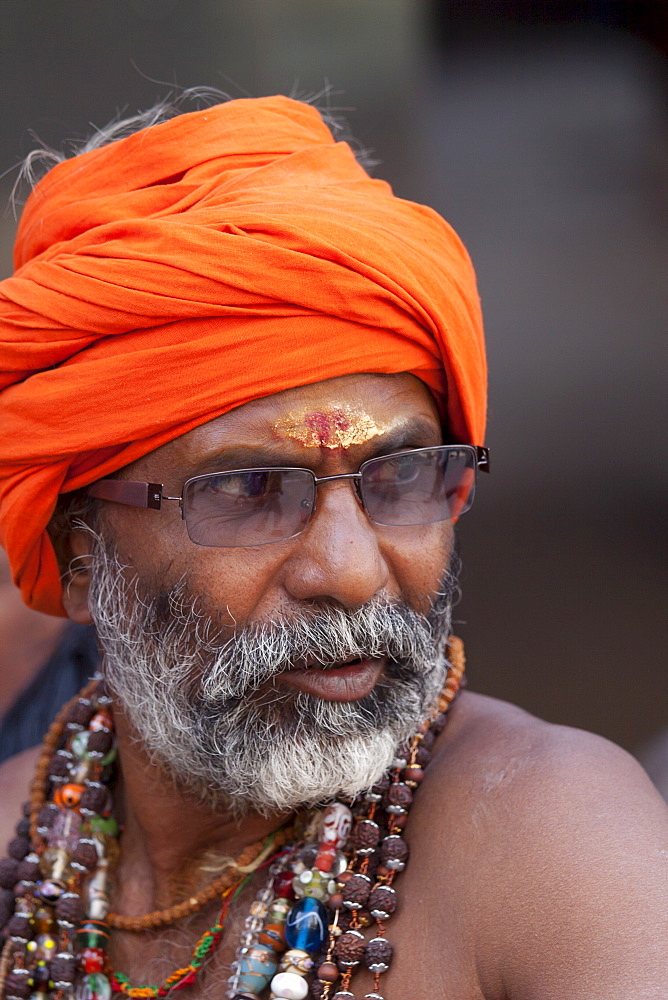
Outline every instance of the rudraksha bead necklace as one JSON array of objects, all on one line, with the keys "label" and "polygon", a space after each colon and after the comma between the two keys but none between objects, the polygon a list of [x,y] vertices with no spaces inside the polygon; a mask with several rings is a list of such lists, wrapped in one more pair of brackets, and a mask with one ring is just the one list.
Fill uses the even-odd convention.
[{"label": "rudraksha bead necklace", "polygon": [[[257,919],[264,916],[264,922],[238,951],[227,1000],[254,1000],[269,986],[274,1000],[304,1000],[309,991],[307,977],[315,970],[310,992],[316,1000],[356,1000],[350,986],[357,967],[366,966],[374,976],[373,990],[363,1000],[384,1000],[379,991],[381,977],[390,967],[394,951],[386,937],[386,924],[396,909],[396,893],[393,883],[408,861],[408,845],[402,835],[415,792],[422,781],[435,738],[444,728],[447,712],[462,683],[464,672],[463,643],[453,636],[449,641],[450,665],[443,693],[406,748],[399,749],[391,768],[376,786],[352,800],[337,800],[325,809],[315,841],[297,848],[285,871],[278,872],[270,886],[260,892],[251,910]],[[374,925],[374,936],[366,941],[363,931]]]},{"label": "rudraksha bead necklace", "polygon": [[[209,886],[186,902],[136,918],[109,913],[108,881],[118,854],[118,828],[110,809],[116,752],[111,707],[103,682],[96,679],[65,707],[46,735],[28,801],[0,869],[0,928],[5,928],[6,942],[0,960],[0,996],[7,1000],[71,1000],[76,990],[77,1000],[109,1000],[113,990],[134,998],[157,997],[192,984],[221,937],[228,907],[257,869],[270,865],[268,883],[255,897],[232,968],[227,998],[241,1000],[258,998],[269,984],[275,1000],[303,1000],[309,992],[308,975],[316,969],[311,991],[316,1000],[356,1000],[350,986],[356,969],[363,964],[374,974],[374,987],[364,1000],[381,1000],[380,979],[389,968],[394,952],[386,937],[385,924],[396,908],[395,877],[405,868],[409,848],[402,835],[415,791],[422,781],[434,739],[445,725],[446,713],[464,678],[464,654],[461,639],[449,638],[449,667],[443,693],[407,747],[399,750],[389,772],[370,790],[352,800],[336,799],[323,812],[317,835],[281,849],[294,831],[282,829],[250,847]],[[111,928],[143,932],[166,926],[202,908],[218,896],[224,903],[218,922],[198,940],[189,965],[170,976],[161,987],[132,987],[124,976],[112,973],[105,950]],[[373,937],[367,941],[362,931],[375,924]]]},{"label": "rudraksha bead necklace", "polygon": [[[77,990],[77,1000],[106,1000],[111,994],[110,971],[106,950],[111,927],[133,931],[147,931],[167,926],[203,908],[208,902],[235,889],[292,835],[292,829],[281,829],[248,848],[214,882],[186,902],[136,918],[109,913],[108,883],[118,854],[118,826],[112,814],[112,786],[116,750],[110,704],[103,682],[96,679],[64,707],[45,737],[24,814],[9,845],[9,857],[0,861],[0,928],[5,928],[6,941],[0,966],[0,995],[9,1000],[67,1000]],[[197,945],[189,966],[198,969],[200,953],[209,952],[223,932],[211,929]]]}]

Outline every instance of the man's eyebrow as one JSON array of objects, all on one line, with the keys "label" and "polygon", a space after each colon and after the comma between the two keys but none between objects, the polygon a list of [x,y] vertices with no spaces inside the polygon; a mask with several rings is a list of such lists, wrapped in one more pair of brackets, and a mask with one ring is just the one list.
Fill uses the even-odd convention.
[{"label": "man's eyebrow", "polygon": [[369,443],[375,446],[376,454],[385,454],[401,448],[410,447],[422,447],[440,444],[442,437],[442,433],[438,425],[420,417],[408,419],[404,425],[396,427],[384,434],[378,436]]},{"label": "man's eyebrow", "polygon": [[291,467],[295,465],[294,456],[289,457],[279,451],[270,447],[234,446],[227,448],[223,446],[219,451],[203,460],[191,471],[190,475],[194,476],[200,473],[271,466],[278,467],[286,466]]}]

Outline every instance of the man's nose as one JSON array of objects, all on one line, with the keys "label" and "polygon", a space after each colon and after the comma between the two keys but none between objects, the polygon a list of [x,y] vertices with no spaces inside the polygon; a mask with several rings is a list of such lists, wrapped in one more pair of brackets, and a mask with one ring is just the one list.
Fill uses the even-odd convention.
[{"label": "man's nose", "polygon": [[390,568],[381,550],[377,533],[358,501],[351,480],[329,481],[319,486],[316,502],[316,509],[306,530],[296,538],[293,552],[284,564],[284,586],[292,597],[298,600],[334,599],[346,606],[359,607],[387,588],[391,578]]}]

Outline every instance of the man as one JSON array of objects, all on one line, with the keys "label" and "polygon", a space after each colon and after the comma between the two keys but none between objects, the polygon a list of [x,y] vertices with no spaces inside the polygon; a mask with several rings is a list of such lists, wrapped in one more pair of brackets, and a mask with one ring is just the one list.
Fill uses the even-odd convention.
[{"label": "man", "polygon": [[[194,996],[358,997],[613,998],[666,997],[666,809],[639,767],[626,754],[597,737],[544,724],[511,706],[467,692],[452,702],[461,676],[461,649],[449,636],[454,522],[471,506],[476,469],[488,465],[483,445],[485,370],[476,286],[466,253],[452,230],[432,211],[395,198],[384,183],[370,180],[344,143],[336,143],[314,109],[283,98],[236,101],[166,121],[115,142],[117,131],[50,171],[28,201],[17,240],[17,272],[2,288],[5,376],[0,521],[15,579],[29,604],[97,627],[105,683],[71,706],[46,741],[26,816],[0,869],[6,908],[5,997],[161,996],[185,984]],[[29,754],[4,767],[3,832],[9,839],[36,759]],[[116,740],[121,766],[111,775]]]}]

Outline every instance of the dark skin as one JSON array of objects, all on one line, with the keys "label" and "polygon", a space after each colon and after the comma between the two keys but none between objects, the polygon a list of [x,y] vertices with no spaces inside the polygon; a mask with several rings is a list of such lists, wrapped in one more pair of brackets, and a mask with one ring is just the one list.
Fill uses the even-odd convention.
[{"label": "dark skin", "polygon": [[[668,832],[665,806],[637,764],[627,754],[598,737],[546,724],[507,704],[466,692],[455,704],[412,810],[406,834],[411,846],[411,862],[397,881],[400,908],[387,927],[397,957],[380,987],[384,997],[457,1000],[664,1000],[666,978],[666,851]],[[159,512],[103,504],[103,526],[142,579],[174,583],[185,572],[206,601],[240,624],[289,613],[312,600],[334,600],[354,608],[378,595],[397,596],[422,611],[436,588],[452,544],[452,527],[382,528],[369,522],[347,481],[321,486],[316,512],[306,532],[288,541],[246,549],[203,548],[189,542],[176,503]],[[428,391],[414,377],[358,375],[301,388],[253,402],[181,437],[123,470],[122,479],[162,482],[173,496],[187,477],[207,470],[231,449],[260,450],[272,463],[308,466],[320,476],[356,470],[362,460],[387,450],[439,443],[439,417]],[[204,850],[233,855],[277,825],[283,817],[252,814],[238,824],[222,810],[214,814],[175,790],[166,776],[149,766],[129,722],[118,708],[116,714],[124,777],[121,799],[125,825],[114,909],[132,915],[172,904],[211,880],[198,866]],[[319,414],[342,404],[365,410],[381,428],[401,414],[406,439],[387,448],[392,430],[346,448],[315,448],[276,433],[276,424],[297,406]],[[154,982],[188,960],[195,938],[216,916],[215,907],[165,935],[114,935],[112,959],[136,981]],[[218,997],[249,901],[244,898],[232,913],[228,935],[202,982],[189,995]],[[8,839],[25,791],[30,754],[0,773],[4,807],[1,833]],[[74,621],[89,622],[86,572],[66,580],[64,602]],[[81,533],[60,541],[63,564],[87,551],[88,538]],[[361,972],[353,978],[355,996],[363,997],[372,984]],[[250,899],[262,884],[260,878],[249,889]]]}]

